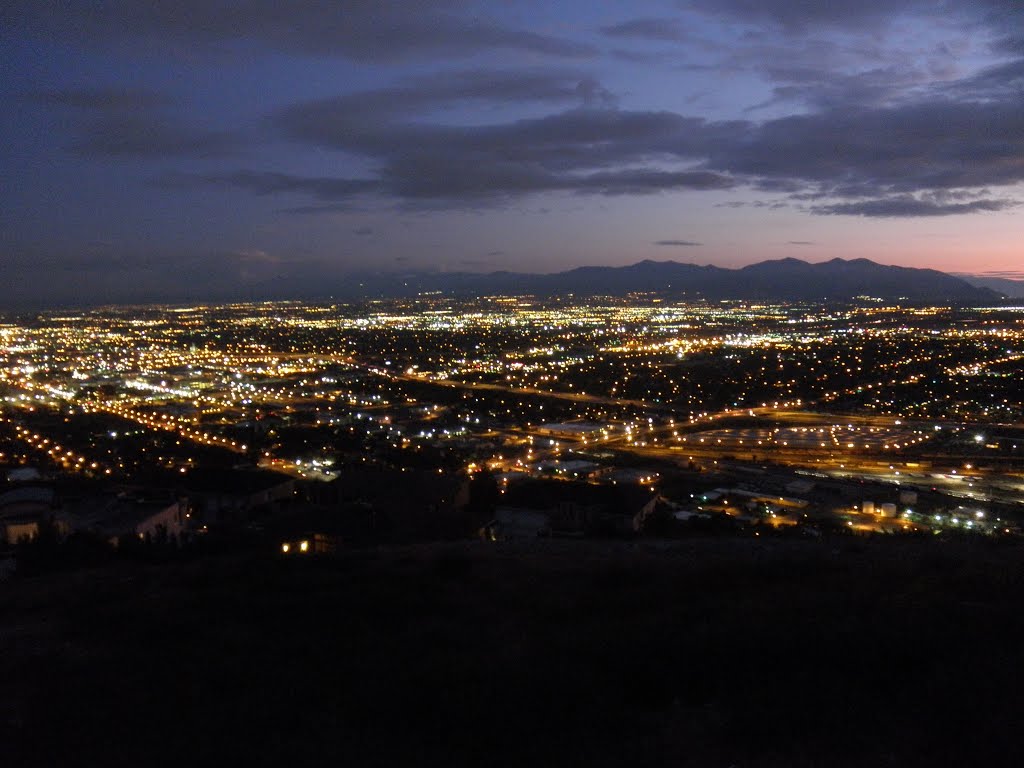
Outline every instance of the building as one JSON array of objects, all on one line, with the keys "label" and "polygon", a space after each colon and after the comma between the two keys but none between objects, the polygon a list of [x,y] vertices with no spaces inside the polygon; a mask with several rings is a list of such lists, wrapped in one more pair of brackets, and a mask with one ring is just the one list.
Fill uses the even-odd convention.
[{"label": "building", "polygon": [[341,469],[337,478],[329,482],[312,484],[308,489],[311,500],[321,505],[344,509],[351,515],[358,509],[367,518],[373,538],[404,541],[459,537],[475,532],[479,524],[469,519],[467,508],[469,501],[469,478],[461,473],[395,468],[375,464]]},{"label": "building", "polygon": [[631,536],[640,531],[647,516],[653,512],[658,498],[657,494],[641,485],[596,485],[588,483],[547,480],[532,480],[509,488],[504,497],[509,508],[530,510],[543,513],[548,519],[552,536],[584,536],[588,535]]},{"label": "building", "polygon": [[513,541],[529,540],[551,536],[550,516],[545,512],[517,507],[500,506],[495,509],[495,518],[481,530],[481,536],[487,540],[496,541],[500,540]]},{"label": "building", "polygon": [[56,507],[56,499],[54,489],[50,487],[30,485],[15,488],[0,494],[0,544],[13,545],[23,538],[31,539],[38,536],[41,524],[45,521],[53,519]]}]

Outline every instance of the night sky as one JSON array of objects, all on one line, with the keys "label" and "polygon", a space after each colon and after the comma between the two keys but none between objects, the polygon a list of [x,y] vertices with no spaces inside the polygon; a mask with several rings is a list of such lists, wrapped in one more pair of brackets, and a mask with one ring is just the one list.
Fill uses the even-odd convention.
[{"label": "night sky", "polygon": [[355,271],[556,271],[586,264],[621,265],[649,258],[731,266],[790,256],[817,262],[839,256],[961,272],[1019,273],[1024,267],[1024,3],[1020,0],[702,0],[546,2],[362,0],[6,0],[0,8],[0,306],[243,297],[271,290],[316,294]]}]

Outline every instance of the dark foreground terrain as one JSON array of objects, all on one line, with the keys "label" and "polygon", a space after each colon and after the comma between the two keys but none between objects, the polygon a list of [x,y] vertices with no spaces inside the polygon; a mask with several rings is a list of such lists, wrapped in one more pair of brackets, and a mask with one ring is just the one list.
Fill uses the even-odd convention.
[{"label": "dark foreground terrain", "polygon": [[697,540],[668,545],[549,542],[530,547],[471,544],[350,553],[318,560],[236,556],[160,565],[118,564],[99,570],[16,579],[0,585],[0,761],[3,765],[309,765],[856,766],[1021,765],[1024,551],[1020,547],[920,542]]}]

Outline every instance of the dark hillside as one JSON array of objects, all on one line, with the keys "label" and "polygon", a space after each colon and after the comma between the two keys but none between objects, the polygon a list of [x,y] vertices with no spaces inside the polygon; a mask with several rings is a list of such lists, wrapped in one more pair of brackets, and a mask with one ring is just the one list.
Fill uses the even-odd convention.
[{"label": "dark hillside", "polygon": [[1019,713],[1024,702],[1019,652],[1024,635],[1024,561],[1018,548],[905,541],[849,541],[694,540],[667,545],[554,541],[530,547],[461,544],[345,554],[322,559],[225,558],[162,566],[120,565],[97,571],[14,580],[0,586],[0,733],[5,765],[286,765],[417,766],[421,765],[844,766],[1020,765]]}]

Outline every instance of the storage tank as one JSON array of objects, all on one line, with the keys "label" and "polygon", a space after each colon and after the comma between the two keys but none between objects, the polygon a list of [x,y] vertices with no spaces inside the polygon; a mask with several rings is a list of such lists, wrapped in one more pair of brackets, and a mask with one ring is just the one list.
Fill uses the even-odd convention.
[{"label": "storage tank", "polygon": [[880,505],[880,512],[882,516],[887,517],[895,517],[896,515],[897,505],[893,503],[884,503]]},{"label": "storage tank", "polygon": [[913,505],[917,503],[918,497],[917,492],[913,490],[902,490],[899,495],[899,500],[901,504],[908,505]]},{"label": "storage tank", "polygon": [[875,506],[874,502],[869,500],[862,501],[862,512],[865,514],[875,514]]}]

